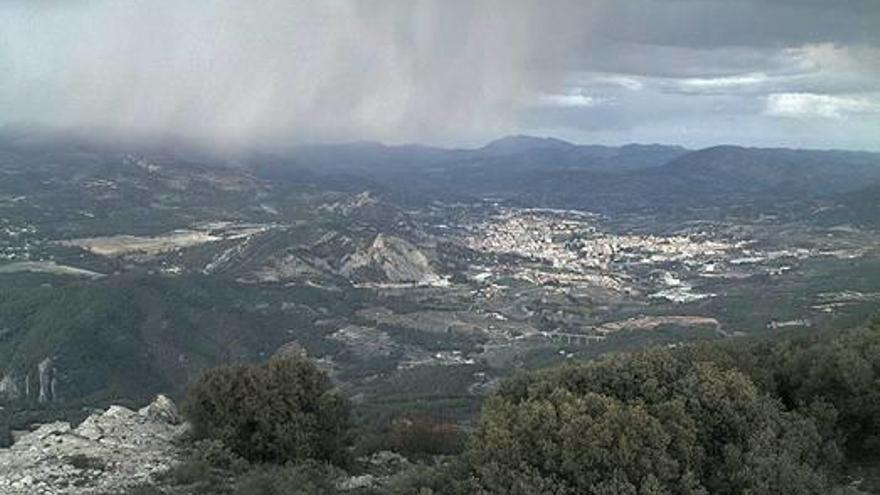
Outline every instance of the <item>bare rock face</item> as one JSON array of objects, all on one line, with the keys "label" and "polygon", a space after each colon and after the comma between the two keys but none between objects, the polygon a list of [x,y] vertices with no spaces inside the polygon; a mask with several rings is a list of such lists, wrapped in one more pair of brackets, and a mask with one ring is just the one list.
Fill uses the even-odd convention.
[{"label": "bare rock face", "polygon": [[0,378],[0,402],[24,399],[31,400],[31,374],[35,375],[37,387],[33,387],[38,403],[47,403],[58,400],[59,372],[55,365],[55,360],[51,357],[46,357],[36,365],[35,374],[27,370],[20,370],[8,369]]},{"label": "bare rock face", "polygon": [[5,374],[0,380],[0,401],[5,400],[16,400],[21,398],[21,391],[16,379],[10,374]]},{"label": "bare rock face", "polygon": [[379,451],[368,457],[362,457],[358,459],[366,468],[369,472],[361,475],[353,476],[340,480],[337,484],[337,489],[343,492],[358,490],[371,490],[383,493],[388,484],[397,476],[406,471],[413,466],[408,459],[396,453],[389,451]]},{"label": "bare rock face", "polygon": [[280,357],[285,356],[296,357],[300,357],[304,358],[308,356],[308,352],[299,342],[295,341],[291,341],[282,345],[277,349],[273,355],[273,357]]},{"label": "bare rock face", "polygon": [[264,266],[255,271],[253,275],[256,280],[263,282],[275,283],[303,279],[316,278],[323,275],[322,271],[308,263],[299,256],[292,253],[287,253],[272,259]]},{"label": "bare rock face", "polygon": [[40,403],[49,402],[55,400],[57,384],[56,370],[54,366],[54,362],[52,358],[47,357],[38,364],[39,394],[38,399]]},{"label": "bare rock face", "polygon": [[405,240],[391,235],[377,234],[369,248],[353,253],[344,263],[340,272],[345,276],[357,278],[359,274],[372,273],[373,277],[385,282],[397,284],[437,285],[443,284],[443,279],[437,275],[431,266],[427,257],[416,246]]},{"label": "bare rock face", "polygon": [[112,406],[102,413],[93,415],[74,428],[68,423],[58,422],[44,425],[21,437],[10,449],[0,449],[0,495],[87,495],[119,491],[151,480],[154,475],[166,470],[175,463],[180,453],[173,441],[188,428],[180,423],[174,405],[166,396],[159,396],[153,403],[138,412],[119,406]]},{"label": "bare rock face", "polygon": [[138,414],[155,420],[161,422],[166,422],[173,425],[177,425],[181,423],[181,418],[179,413],[177,407],[171,399],[165,395],[161,394],[156,397],[152,403],[139,410]]}]

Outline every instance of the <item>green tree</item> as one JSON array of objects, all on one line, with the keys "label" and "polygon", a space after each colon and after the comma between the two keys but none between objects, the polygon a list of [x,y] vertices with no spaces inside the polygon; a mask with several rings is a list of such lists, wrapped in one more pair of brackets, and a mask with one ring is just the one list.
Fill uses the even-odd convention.
[{"label": "green tree", "polygon": [[242,476],[235,484],[233,495],[332,495],[338,493],[334,482],[342,477],[344,473],[331,466],[308,461],[297,465],[275,466],[264,466],[256,469]]},{"label": "green tree", "polygon": [[274,356],[266,365],[223,367],[209,370],[190,387],[182,410],[191,423],[196,437],[219,440],[246,459],[279,463],[312,459],[337,463],[345,462],[345,445],[350,413],[349,401],[334,389],[328,377],[306,358],[292,355]]},{"label": "green tree", "polygon": [[825,461],[821,430],[812,417],[784,409],[780,402],[768,396],[743,372],[689,359],[687,355],[664,349],[612,356],[601,361],[559,368],[514,379],[486,404],[469,449],[469,457],[477,483],[486,493],[631,494],[828,494],[829,486],[821,466]]}]

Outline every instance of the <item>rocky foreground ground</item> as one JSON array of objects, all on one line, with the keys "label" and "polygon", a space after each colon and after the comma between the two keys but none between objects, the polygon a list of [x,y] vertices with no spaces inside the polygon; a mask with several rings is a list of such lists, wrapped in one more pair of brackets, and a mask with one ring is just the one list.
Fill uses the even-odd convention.
[{"label": "rocky foreground ground", "polygon": [[112,492],[149,481],[153,476],[168,469],[179,454],[175,441],[187,428],[179,422],[175,405],[164,396],[159,396],[154,402],[137,412],[120,406],[112,406],[102,413],[92,415],[75,428],[64,422],[46,424],[19,438],[10,449],[0,449],[0,495],[86,495]]}]

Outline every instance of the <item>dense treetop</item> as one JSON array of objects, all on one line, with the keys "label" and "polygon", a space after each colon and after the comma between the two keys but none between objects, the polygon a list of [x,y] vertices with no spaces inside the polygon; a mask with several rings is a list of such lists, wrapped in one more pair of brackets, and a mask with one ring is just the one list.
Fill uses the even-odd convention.
[{"label": "dense treetop", "polygon": [[472,441],[468,459],[476,486],[490,493],[584,493],[591,494],[694,493],[732,494],[747,493],[830,493],[844,452],[851,458],[867,456],[878,443],[880,409],[880,325],[838,335],[772,342],[698,345],[613,355],[597,361],[564,366],[513,378],[486,404]]},{"label": "dense treetop", "polygon": [[290,354],[273,356],[265,365],[214,368],[206,373],[191,386],[185,405],[185,412],[192,425],[196,437],[220,440],[235,452],[248,459],[280,463],[310,459],[341,463],[345,456],[344,444],[349,418],[349,401],[335,390],[327,375],[304,357]]}]

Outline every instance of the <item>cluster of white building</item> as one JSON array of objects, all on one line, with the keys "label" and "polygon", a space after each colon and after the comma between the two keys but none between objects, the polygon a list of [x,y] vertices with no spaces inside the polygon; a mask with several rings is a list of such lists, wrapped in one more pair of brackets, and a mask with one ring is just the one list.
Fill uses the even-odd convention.
[{"label": "cluster of white building", "polygon": [[30,253],[33,246],[33,241],[32,237],[36,234],[37,230],[35,226],[28,224],[14,224],[5,219],[0,219],[0,260],[15,261],[21,261],[30,259]]},{"label": "cluster of white building", "polygon": [[674,262],[684,262],[688,264],[712,264],[716,259],[730,257],[731,253],[744,249],[747,244],[743,242],[734,243],[709,239],[706,235],[684,236],[673,236],[618,234],[601,231],[594,225],[582,219],[560,217],[546,213],[524,212],[510,209],[484,223],[469,227],[465,243],[471,248],[481,252],[501,254],[513,254],[548,265],[547,272],[558,275],[565,272],[578,274],[621,271],[614,265],[637,264],[647,265]]}]

